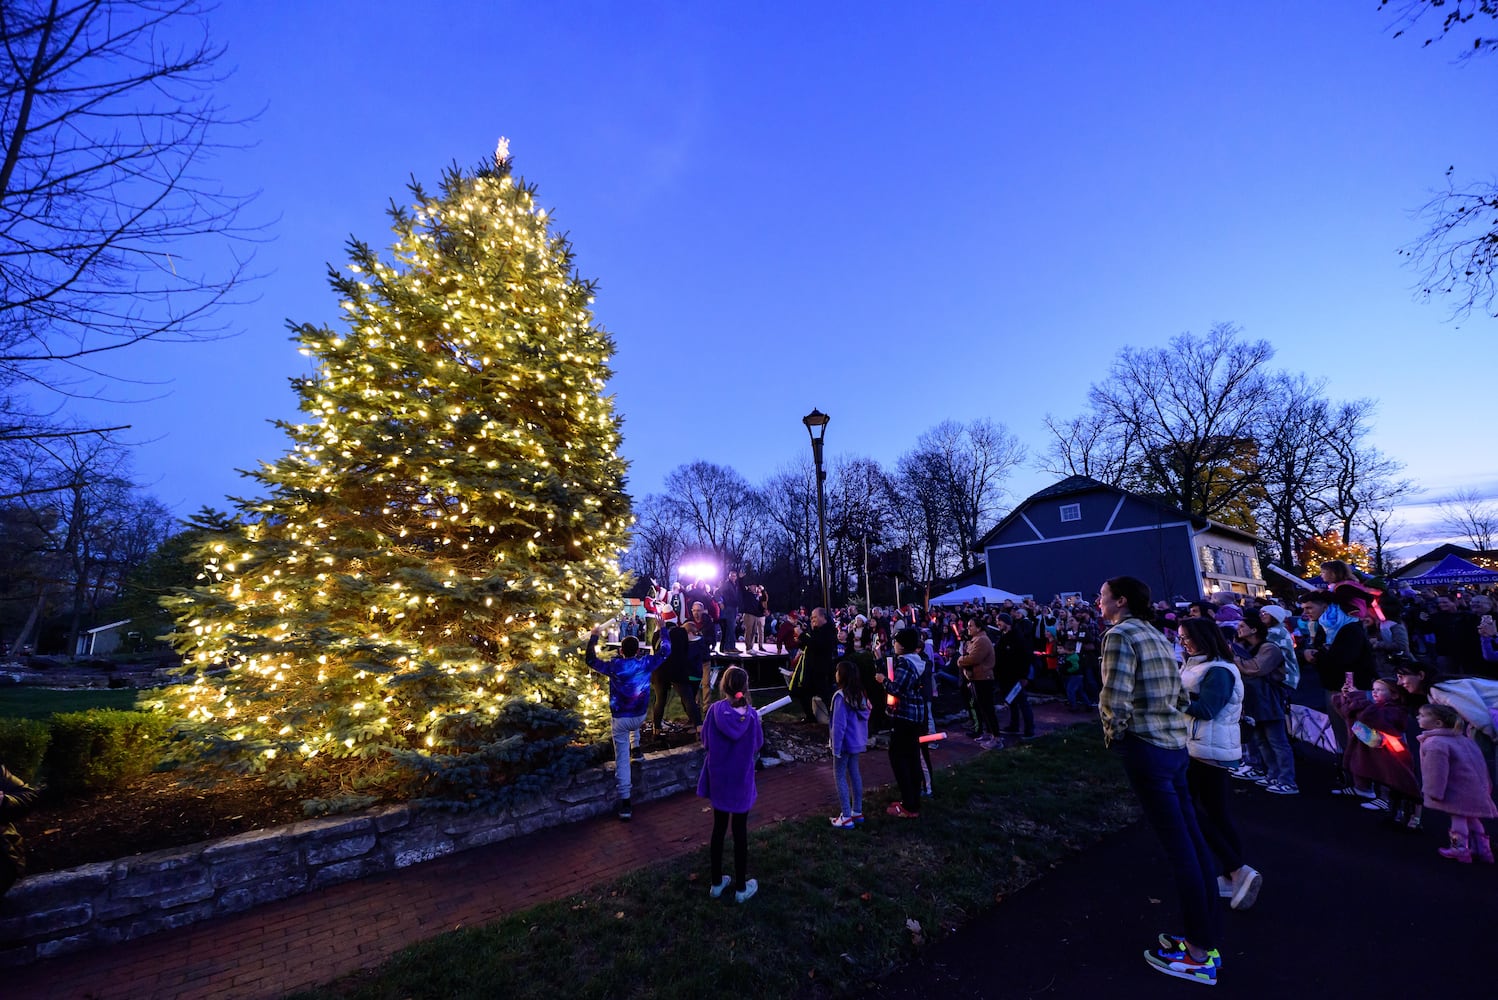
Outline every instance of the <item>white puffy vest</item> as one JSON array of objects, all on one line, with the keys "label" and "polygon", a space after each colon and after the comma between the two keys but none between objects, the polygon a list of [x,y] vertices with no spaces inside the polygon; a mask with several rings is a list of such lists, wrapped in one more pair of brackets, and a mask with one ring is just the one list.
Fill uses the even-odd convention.
[{"label": "white puffy vest", "polygon": [[1202,658],[1187,662],[1181,669],[1181,681],[1184,689],[1194,695],[1199,694],[1202,680],[1209,668],[1220,667],[1231,672],[1234,682],[1233,692],[1224,708],[1212,719],[1200,719],[1189,715],[1188,750],[1191,757],[1206,761],[1235,762],[1242,759],[1240,725],[1244,688],[1240,672],[1232,662]]}]

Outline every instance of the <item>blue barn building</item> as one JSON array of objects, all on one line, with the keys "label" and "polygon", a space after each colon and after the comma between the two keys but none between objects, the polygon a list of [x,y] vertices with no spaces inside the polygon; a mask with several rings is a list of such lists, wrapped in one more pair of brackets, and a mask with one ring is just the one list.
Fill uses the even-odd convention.
[{"label": "blue barn building", "polygon": [[1155,600],[1196,600],[1224,590],[1255,596],[1267,593],[1255,550],[1256,536],[1246,531],[1190,515],[1170,505],[1078,475],[1066,479],[1025,499],[977,544],[985,557],[988,585],[1048,601],[1055,595],[1076,592],[1092,597],[1107,577],[1132,575],[1148,583]]}]

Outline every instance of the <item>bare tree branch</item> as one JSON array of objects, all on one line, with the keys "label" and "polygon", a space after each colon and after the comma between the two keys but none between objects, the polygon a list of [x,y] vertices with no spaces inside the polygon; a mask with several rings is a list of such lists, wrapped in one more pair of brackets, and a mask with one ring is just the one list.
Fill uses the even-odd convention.
[{"label": "bare tree branch", "polygon": [[[112,377],[98,358],[147,341],[190,342],[226,335],[216,313],[249,276],[249,244],[258,232],[240,218],[249,197],[226,191],[202,173],[223,129],[237,125],[213,99],[223,49],[208,42],[198,0],[9,0],[0,6],[0,397],[8,401],[23,383],[38,391],[70,393],[70,386]],[[27,428],[54,435],[69,433],[28,414]]]}]

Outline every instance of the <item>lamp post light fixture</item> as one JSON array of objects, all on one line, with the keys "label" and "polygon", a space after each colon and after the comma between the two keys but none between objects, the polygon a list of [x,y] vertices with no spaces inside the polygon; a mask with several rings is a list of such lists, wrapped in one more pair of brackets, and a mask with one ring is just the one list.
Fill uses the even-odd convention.
[{"label": "lamp post light fixture", "polygon": [[817,483],[817,505],[819,536],[819,554],[822,595],[822,606],[830,614],[830,598],[826,536],[825,505],[825,486],[826,474],[823,461],[823,441],[830,416],[815,409],[802,419],[811,440]]}]

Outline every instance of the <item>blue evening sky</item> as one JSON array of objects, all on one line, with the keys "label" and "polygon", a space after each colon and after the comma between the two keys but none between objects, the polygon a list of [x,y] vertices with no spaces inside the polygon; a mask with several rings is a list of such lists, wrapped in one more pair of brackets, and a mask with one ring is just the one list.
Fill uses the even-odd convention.
[{"label": "blue evening sky", "polygon": [[[1228,320],[1277,346],[1277,364],[1327,378],[1331,396],[1379,399],[1375,442],[1434,496],[1463,484],[1498,492],[1498,462],[1489,425],[1492,318],[1448,323],[1449,303],[1416,304],[1397,250],[1422,228],[1413,215],[1453,164],[1468,179],[1498,171],[1498,59],[1457,64],[1457,48],[1392,38],[1393,14],[1360,2],[796,3],[227,2],[209,17],[235,71],[219,94],[231,113],[264,112],[243,131],[250,148],[225,153],[208,168],[231,188],[257,189],[270,240],[258,253],[257,299],[225,316],[242,333],[219,344],[138,349],[115,359],[123,374],[168,380],[158,401],[110,412],[136,425],[138,475],[181,514],[252,488],[234,472],[285,451],[269,419],[296,417],[287,378],[308,372],[283,321],[340,322],[324,273],[351,234],[383,247],[390,240],[383,208],[411,175],[433,184],[444,164],[473,164],[507,135],[517,167],[574,242],[581,274],[599,280],[596,315],[618,340],[614,381],[633,493],[657,492],[671,467],[699,458],[733,466],[754,483],[810,450],[800,418],[814,406],[830,414],[828,452],[893,461],[939,420],[993,417],[1038,452],[1047,446],[1042,415],[1072,416],[1122,345],[1148,346]],[[1029,466],[1010,483],[1017,499],[1052,480]]]}]

